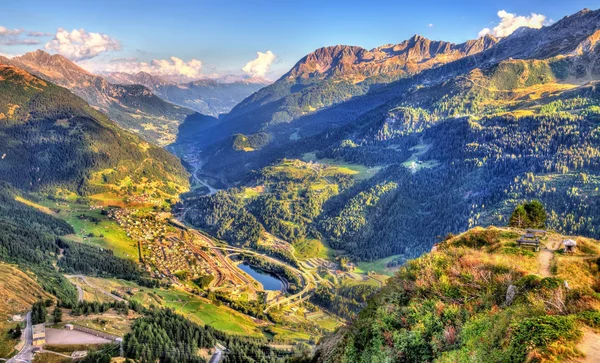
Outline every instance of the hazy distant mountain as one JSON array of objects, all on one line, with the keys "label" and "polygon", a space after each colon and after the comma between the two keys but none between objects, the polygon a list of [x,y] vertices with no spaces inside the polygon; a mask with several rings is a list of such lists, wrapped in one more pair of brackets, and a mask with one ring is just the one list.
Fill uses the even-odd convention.
[{"label": "hazy distant mountain", "polygon": [[112,83],[128,85],[140,84],[150,89],[157,95],[170,102],[190,108],[206,115],[217,116],[228,112],[242,100],[270,83],[269,81],[259,78],[245,78],[241,76],[229,75],[216,79],[204,79],[190,82],[178,83],[144,72],[133,74],[121,72],[111,72],[103,76]]},{"label": "hazy distant mountain", "polygon": [[60,55],[52,55],[40,50],[10,59],[0,60],[1,62],[14,65],[51,82],[69,89],[92,105],[105,113],[118,124],[123,127],[139,134],[148,140],[158,145],[167,145],[175,140],[178,127],[187,117],[194,114],[192,110],[171,104],[154,95],[150,89],[139,85],[115,85],[101,77],[90,73],[64,57]]}]

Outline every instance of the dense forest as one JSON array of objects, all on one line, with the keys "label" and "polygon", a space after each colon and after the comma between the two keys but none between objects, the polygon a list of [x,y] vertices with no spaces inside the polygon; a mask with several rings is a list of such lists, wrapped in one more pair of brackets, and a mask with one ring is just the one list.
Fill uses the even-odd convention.
[{"label": "dense forest", "polygon": [[[317,161],[324,158],[370,166],[384,166],[383,170],[368,180],[357,183],[338,184],[337,192],[315,194],[288,173],[276,173],[277,179],[272,178],[274,169],[282,167],[282,161],[276,161],[262,169],[254,179],[243,179],[246,189],[238,187],[227,192],[240,208],[255,216],[245,228],[258,231],[261,227],[291,243],[308,236],[326,239],[333,247],[345,251],[356,259],[371,260],[395,254],[415,257],[428,250],[442,236],[463,231],[471,226],[508,223],[512,210],[521,201],[539,199],[548,209],[547,227],[564,232],[598,237],[598,199],[596,191],[600,183],[600,144],[596,136],[600,119],[596,105],[600,97],[595,87],[583,87],[546,100],[534,111],[520,115],[512,114],[447,118],[456,112],[441,108],[430,114],[403,99],[366,113],[351,124],[288,145],[286,150],[270,149],[260,153],[266,160],[281,155],[300,157],[306,152],[316,150]],[[538,68],[514,62],[488,72],[484,80],[495,87],[514,87],[513,73],[537,72],[535,79],[552,80],[549,68]],[[451,104],[472,104],[473,94],[481,95],[471,83],[457,82],[447,86],[457,88]],[[225,205],[210,202],[211,198],[205,197],[197,209],[208,210]],[[247,190],[257,186],[266,187],[256,196]],[[242,240],[253,241],[255,237],[242,232]],[[195,200],[188,205],[195,207]]]},{"label": "dense forest", "polygon": [[131,332],[125,336],[123,345],[126,356],[142,362],[153,362],[158,361],[162,363],[204,362],[198,354],[198,349],[205,348],[213,348],[218,341],[228,347],[223,357],[224,362],[240,363],[249,362],[277,362],[280,356],[282,363],[289,354],[281,354],[260,341],[249,338],[228,335],[216,330],[209,326],[201,326],[186,319],[170,310],[160,309],[146,310],[142,318],[136,319]]}]

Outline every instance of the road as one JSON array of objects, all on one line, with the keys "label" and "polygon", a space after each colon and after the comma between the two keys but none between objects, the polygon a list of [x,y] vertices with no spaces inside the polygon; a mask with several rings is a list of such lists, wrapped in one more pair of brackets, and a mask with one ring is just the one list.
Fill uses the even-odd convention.
[{"label": "road", "polygon": [[[220,264],[223,269],[227,270],[231,273],[231,277],[236,278],[243,284],[249,287],[254,286],[254,282],[249,278],[245,274],[242,270],[239,269],[236,265],[232,263],[230,259],[223,255],[219,249],[209,237],[207,237],[198,231],[196,230],[190,229],[190,231],[207,245],[215,252],[216,259]],[[191,247],[194,252],[198,252],[199,250],[197,247],[192,245]]]},{"label": "road", "polygon": [[9,363],[25,362],[29,363],[33,360],[32,341],[33,340],[32,333],[31,312],[28,312],[26,316],[26,328],[23,330],[21,339],[25,342],[20,352],[12,358],[7,361]]},{"label": "road", "polygon": [[[118,301],[126,301],[126,300],[118,296],[104,290],[91,283],[88,281],[86,276],[82,275],[66,275],[64,276],[70,279],[71,278],[78,279],[90,287],[114,299]],[[83,292],[81,289],[80,297],[79,298],[81,302],[83,299]],[[80,286],[76,284],[77,288],[78,286],[78,292],[81,288]]]},{"label": "road", "polygon": [[217,347],[215,347],[215,352],[212,356],[209,362],[210,363],[217,363],[221,362],[222,358],[222,350],[221,350]]},{"label": "road", "polygon": [[218,189],[215,188],[210,185],[204,180],[200,178],[197,176],[197,172],[201,170],[202,164],[201,162],[195,162],[189,164],[193,166],[193,171],[191,172],[192,178],[192,185],[196,184],[200,184],[208,189],[208,193],[205,195],[212,195],[217,193]]},{"label": "road", "polygon": [[297,302],[305,301],[310,296],[309,292],[316,286],[316,282],[311,274],[293,267],[282,261],[267,255],[249,250],[232,247],[218,247],[213,244],[210,248],[217,250],[231,251],[256,255],[275,263],[283,265],[291,270],[299,276],[301,276],[305,286],[304,286],[303,290],[296,294],[279,301],[269,304],[264,311],[266,312],[272,308],[280,305],[290,303],[294,300],[299,299]]},{"label": "road", "polygon": [[78,291],[78,300],[79,302],[83,302],[84,300],[84,292],[81,286],[77,284],[75,285]]}]

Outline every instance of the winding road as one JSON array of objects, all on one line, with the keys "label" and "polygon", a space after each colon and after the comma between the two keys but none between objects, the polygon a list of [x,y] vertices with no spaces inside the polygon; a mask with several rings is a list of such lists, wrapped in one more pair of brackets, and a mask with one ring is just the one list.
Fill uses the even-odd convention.
[{"label": "winding road", "polygon": [[[86,276],[82,275],[65,275],[68,279],[72,279],[71,278],[80,280],[88,286],[118,301],[126,301],[126,300],[99,287],[95,285],[88,281]],[[79,300],[83,302],[83,290],[80,285],[74,283],[80,293],[79,294]]]},{"label": "winding road", "polygon": [[26,326],[22,333],[21,340],[25,342],[22,348],[19,353],[12,358],[7,361],[9,363],[25,362],[28,363],[32,362],[33,358],[33,345],[32,347],[33,340],[32,331],[31,312],[28,312],[26,316]]},{"label": "winding road", "polygon": [[265,312],[277,306],[290,303],[297,299],[294,303],[298,303],[307,299],[310,295],[309,293],[317,284],[313,277],[310,273],[297,269],[282,261],[264,254],[249,250],[232,247],[225,247],[213,246],[210,248],[220,250],[251,254],[259,256],[268,260],[271,262],[285,266],[291,270],[299,276],[301,276],[304,283],[304,289],[298,293],[285,298],[279,301],[271,303],[265,308]]}]

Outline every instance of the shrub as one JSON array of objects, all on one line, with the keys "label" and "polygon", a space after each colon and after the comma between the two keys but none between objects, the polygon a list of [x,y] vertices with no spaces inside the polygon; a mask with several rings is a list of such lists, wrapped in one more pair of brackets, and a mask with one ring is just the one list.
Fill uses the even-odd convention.
[{"label": "shrub", "polygon": [[586,311],[579,314],[578,315],[578,319],[580,320],[589,326],[595,328],[600,328],[600,311]]},{"label": "shrub", "polygon": [[535,275],[527,275],[525,276],[524,276],[516,282],[516,286],[523,289],[528,290],[530,290],[535,289],[539,287],[541,283],[541,279],[539,276]]},{"label": "shrub", "polygon": [[512,326],[512,333],[510,339],[510,351],[512,360],[517,361],[524,361],[529,353],[535,350],[543,351],[552,343],[561,339],[573,340],[581,334],[577,328],[573,316],[552,316],[546,315],[526,319]]}]

